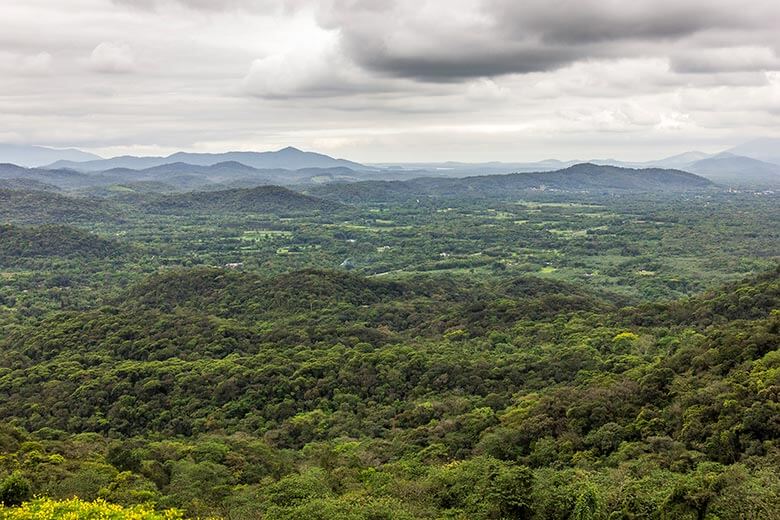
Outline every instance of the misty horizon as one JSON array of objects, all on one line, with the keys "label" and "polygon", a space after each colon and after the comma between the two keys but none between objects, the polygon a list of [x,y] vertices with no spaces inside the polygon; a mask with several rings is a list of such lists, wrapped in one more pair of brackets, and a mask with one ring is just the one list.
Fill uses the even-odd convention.
[{"label": "misty horizon", "polygon": [[[590,156],[570,157],[553,156],[533,157],[518,157],[507,160],[494,159],[482,161],[460,160],[454,157],[447,157],[442,159],[410,160],[400,157],[390,161],[354,161],[367,166],[374,166],[444,164],[449,163],[469,165],[490,164],[529,164],[549,162],[571,163],[597,161],[614,161],[629,164],[640,164],[689,155],[714,156],[731,154],[741,147],[754,145],[768,150],[780,142],[780,138],[760,138],[734,144],[725,148],[715,148],[710,151],[698,150],[687,150],[677,153],[665,153],[661,150],[660,155],[643,157],[639,159],[627,159],[616,153],[603,157]],[[32,167],[45,167],[58,161],[48,161],[42,160],[37,163],[24,164],[20,161],[16,162],[11,159],[5,160],[6,155],[16,150],[28,150],[42,149],[56,153],[85,153],[84,158],[72,159],[72,162],[87,162],[91,160],[105,160],[125,158],[138,158],[171,159],[176,162],[176,156],[183,155],[217,156],[235,154],[272,154],[290,151],[311,154],[327,155],[339,160],[348,160],[353,161],[351,157],[328,153],[320,150],[306,149],[290,145],[272,149],[231,149],[215,150],[206,152],[193,149],[177,149],[169,153],[161,154],[136,154],[130,153],[115,155],[100,154],[89,149],[72,146],[59,147],[36,143],[0,143],[0,163],[4,162]]]}]

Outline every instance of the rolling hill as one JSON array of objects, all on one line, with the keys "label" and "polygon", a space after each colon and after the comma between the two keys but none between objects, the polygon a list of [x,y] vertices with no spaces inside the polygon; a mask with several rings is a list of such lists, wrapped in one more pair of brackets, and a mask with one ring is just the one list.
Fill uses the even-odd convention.
[{"label": "rolling hill", "polygon": [[242,316],[294,311],[299,312],[330,307],[342,304],[353,306],[367,305],[402,297],[408,290],[399,283],[372,279],[345,272],[310,269],[268,278],[252,273],[214,268],[198,268],[187,270],[178,270],[155,275],[130,290],[124,300],[146,308],[172,309],[183,308],[201,311],[208,309],[212,312],[229,316]]},{"label": "rolling hill", "polygon": [[90,221],[95,222],[110,220],[117,220],[116,215],[106,203],[92,199],[70,197],[51,192],[4,190],[0,189],[0,219],[10,222],[37,223],[60,223]]},{"label": "rolling hill", "polygon": [[250,167],[260,169],[274,169],[297,170],[307,168],[321,168],[344,167],[352,169],[366,170],[372,169],[358,163],[342,159],[338,159],[322,154],[304,151],[291,147],[287,147],[277,151],[261,152],[241,151],[221,153],[196,153],[178,152],[166,157],[145,157],[127,156],[79,162],[69,161],[58,161],[51,164],[49,168],[66,168],[92,172],[109,170],[114,168],[145,169],[172,163],[182,163],[198,166],[209,166],[226,162],[237,162]]},{"label": "rolling hill", "polygon": [[0,179],[0,189],[7,190],[34,191],[60,191],[60,187],[36,180],[23,178],[11,178],[9,179]]},{"label": "rolling hill", "polygon": [[687,170],[687,167],[694,162],[706,159],[713,155],[697,151],[691,151],[664,158],[643,166],[647,167],[672,168]]},{"label": "rolling hill", "polygon": [[[336,323],[347,324],[355,327],[384,328],[399,334],[424,335],[439,334],[449,328],[458,327],[481,334],[489,321],[494,326],[523,318],[543,319],[570,312],[612,309],[616,303],[626,301],[612,294],[590,292],[577,285],[526,276],[508,279],[496,284],[480,284],[461,277],[420,275],[402,281],[367,277],[343,271],[308,269],[271,276],[220,268],[195,268],[158,273],[130,289],[122,298],[122,302],[138,311],[160,309],[170,312],[206,312],[220,317],[241,320],[281,319],[272,335],[280,339],[285,336],[285,329],[301,324],[300,318],[288,324],[287,319],[294,314],[306,314],[320,330],[327,330]],[[501,306],[501,298],[510,298],[515,302],[511,309]],[[369,335],[382,339],[378,331],[370,331]]]},{"label": "rolling hill", "polygon": [[32,168],[27,168],[15,164],[3,163],[0,166],[0,180],[22,179],[56,186],[60,188],[76,188],[88,185],[90,181],[87,175],[72,170],[60,168],[56,169]]},{"label": "rolling hill", "polygon": [[112,256],[122,251],[122,246],[114,241],[104,239],[98,236],[71,226],[55,225],[46,225],[34,227],[25,227],[5,224],[0,226],[0,261],[5,262],[10,261],[29,260],[39,257],[59,257],[104,258]]},{"label": "rolling hill", "polygon": [[236,161],[225,161],[210,165],[200,165],[181,162],[168,163],[139,170],[127,168],[115,168],[90,174],[90,178],[95,185],[125,184],[129,182],[163,182],[176,187],[181,190],[188,190],[213,186],[250,187],[267,184],[284,185],[315,181],[358,180],[358,172],[343,166],[325,168],[319,167],[308,167],[295,170],[279,168],[255,168]]},{"label": "rolling hill", "polygon": [[402,200],[419,197],[514,197],[528,190],[543,191],[587,192],[605,193],[614,192],[668,192],[705,189],[713,185],[711,181],[685,171],[652,168],[648,169],[633,169],[583,163],[552,172],[533,172],[459,178],[421,178],[404,181],[369,181],[350,184],[330,184],[311,189],[312,194],[343,202]]},{"label": "rolling hill", "polygon": [[138,199],[137,202],[143,210],[159,213],[181,213],[212,211],[250,213],[276,213],[325,211],[339,208],[340,204],[300,193],[278,186],[260,186],[255,188],[202,192],[195,192]]},{"label": "rolling hill", "polygon": [[780,164],[780,138],[759,138],[726,150],[726,152],[736,155],[743,156],[771,163]]},{"label": "rolling hill", "polygon": [[345,166],[319,167],[306,167],[298,169],[270,168],[257,168],[235,161],[224,161],[209,165],[201,165],[182,162],[172,162],[141,169],[122,167],[116,167],[101,171],[79,171],[69,168],[28,168],[12,164],[0,164],[0,181],[5,180],[16,179],[47,184],[68,190],[85,190],[103,193],[112,186],[139,183],[163,183],[167,185],[166,191],[187,191],[199,189],[224,189],[230,187],[252,187],[271,184],[282,185],[344,181],[354,181],[373,177],[375,172],[357,171]]},{"label": "rolling hill", "polygon": [[696,161],[685,168],[690,171],[707,178],[717,183],[726,184],[732,184],[740,186],[747,185],[755,185],[776,186],[780,185],[780,165],[752,158],[725,153],[716,156]]},{"label": "rolling hill", "polygon": [[[777,334],[777,272],[762,278],[741,282],[692,300],[620,310],[578,286],[525,278],[484,285],[459,279],[471,292],[472,299],[455,301],[425,295],[425,289],[452,282],[443,278],[405,283],[377,281],[346,273],[311,270],[267,278],[248,273],[201,268],[155,275],[131,290],[116,307],[60,314],[3,338],[1,351],[11,369],[0,375],[0,389],[17,397],[0,403],[0,417],[15,417],[20,424],[43,425],[78,432],[103,416],[113,431],[132,435],[145,430],[173,434],[185,423],[187,431],[226,405],[242,407],[242,413],[223,416],[221,427],[227,431],[242,431],[245,413],[270,413],[268,409],[323,383],[366,399],[381,399],[396,406],[432,391],[481,394],[500,392],[509,400],[520,389],[544,393],[546,403],[528,402],[545,426],[548,414],[555,414],[562,433],[570,429],[582,437],[606,423],[602,407],[618,398],[621,411],[613,410],[609,418],[631,425],[646,404],[683,405],[702,397],[697,393],[658,398],[676,376],[695,388],[705,388],[714,378],[733,372],[738,379],[774,347]],[[448,330],[504,331],[493,338],[498,342],[521,319],[556,320],[597,309],[604,314],[598,326],[607,328],[587,341],[602,348],[583,347],[583,321],[562,330],[559,320],[554,337],[545,336],[553,329],[527,324],[522,326],[546,347],[504,351],[487,347],[475,349],[454,348],[458,341]],[[640,348],[637,334],[616,334],[630,324],[640,333],[689,338],[694,326],[699,338],[666,351],[660,346],[651,347],[667,354],[647,361],[623,350]],[[129,416],[116,412],[124,395],[132,395],[134,405],[174,410],[180,422],[175,424],[156,413]],[[526,446],[550,432],[543,426],[523,437],[491,446],[495,453],[518,453],[518,441]],[[345,337],[370,334],[374,343],[382,343],[381,338],[405,338],[400,343],[385,342],[383,348],[337,344],[339,334]],[[89,386],[78,362],[85,355],[102,369],[102,379]],[[700,435],[690,442],[717,459],[724,457],[720,444],[703,443],[712,432],[699,428]],[[386,429],[415,425],[409,414],[395,411],[384,419]],[[681,438],[686,432],[671,415],[661,432]],[[434,344],[420,337],[419,325],[435,319],[443,328],[426,330],[424,337],[446,339]],[[703,322],[677,321],[675,314],[682,305],[685,315],[706,314]],[[762,407],[761,386],[738,394]],[[273,315],[283,317],[272,330],[251,325]],[[278,446],[295,446],[303,436],[293,431],[291,437],[275,439]],[[566,397],[579,407],[561,405],[560,384],[574,384]],[[631,384],[637,370],[626,370],[626,364],[642,362],[641,384]],[[610,377],[580,381],[597,366]],[[369,374],[368,385],[343,367],[346,361],[353,369]],[[34,374],[43,367],[55,376],[49,384]],[[324,408],[339,392],[316,394]],[[770,435],[758,421],[752,439]],[[723,414],[708,414],[708,425],[723,419]],[[739,338],[724,344],[722,336],[738,332]],[[729,303],[736,299],[744,299],[745,312]],[[651,439],[658,435],[656,427],[642,434]],[[518,428],[535,428],[534,422],[524,421]],[[62,398],[67,406],[46,406]],[[320,340],[325,346],[301,349]],[[291,418],[295,412],[284,412],[279,420]],[[121,386],[130,376],[135,384]],[[279,427],[269,422],[264,429]],[[159,392],[163,380],[167,391]]]}]

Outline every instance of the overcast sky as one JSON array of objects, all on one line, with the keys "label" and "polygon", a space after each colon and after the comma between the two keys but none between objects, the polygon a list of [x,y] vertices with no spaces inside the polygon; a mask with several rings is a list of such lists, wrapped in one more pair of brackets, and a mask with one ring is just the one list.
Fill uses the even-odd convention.
[{"label": "overcast sky", "polygon": [[758,136],[780,136],[780,4],[779,0],[223,0],[0,0],[0,142],[73,146],[107,155],[123,153],[163,154],[175,151],[269,150],[290,145],[365,162],[459,160],[463,161],[616,158],[631,160],[649,159],[695,149],[712,152]]}]

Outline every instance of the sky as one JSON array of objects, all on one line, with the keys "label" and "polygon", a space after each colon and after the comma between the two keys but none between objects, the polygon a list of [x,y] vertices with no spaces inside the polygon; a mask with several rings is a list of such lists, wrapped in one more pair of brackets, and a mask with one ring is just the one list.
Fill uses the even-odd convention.
[{"label": "sky", "polygon": [[107,156],[122,154],[165,154],[179,151],[269,150],[292,146],[364,162],[465,161],[530,161],[550,158],[647,160],[692,150],[712,152],[761,136],[780,137],[780,1],[774,0],[41,0],[0,0],[0,142],[80,148]]}]

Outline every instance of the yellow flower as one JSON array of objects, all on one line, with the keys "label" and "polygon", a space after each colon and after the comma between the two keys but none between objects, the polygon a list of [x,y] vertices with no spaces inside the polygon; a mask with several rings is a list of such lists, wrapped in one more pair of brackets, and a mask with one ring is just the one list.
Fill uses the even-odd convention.
[{"label": "yellow flower", "polygon": [[75,498],[61,501],[57,501],[45,498],[40,498],[12,508],[0,507],[0,520],[183,520],[183,514],[177,510],[154,511],[153,507],[142,505],[124,508],[115,504],[111,504],[99,499],[93,502],[88,502]]}]

